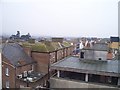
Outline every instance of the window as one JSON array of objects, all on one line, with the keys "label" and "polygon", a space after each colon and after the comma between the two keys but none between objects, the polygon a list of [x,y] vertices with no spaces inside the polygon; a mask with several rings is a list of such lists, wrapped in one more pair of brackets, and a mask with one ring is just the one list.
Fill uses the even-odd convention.
[{"label": "window", "polygon": [[6,76],[9,76],[9,69],[7,68],[6,67],[5,72]]},{"label": "window", "polygon": [[24,71],[24,77],[27,77],[27,71]]},{"label": "window", "polygon": [[6,88],[10,88],[9,85],[10,85],[8,80],[7,82],[6,80]]}]

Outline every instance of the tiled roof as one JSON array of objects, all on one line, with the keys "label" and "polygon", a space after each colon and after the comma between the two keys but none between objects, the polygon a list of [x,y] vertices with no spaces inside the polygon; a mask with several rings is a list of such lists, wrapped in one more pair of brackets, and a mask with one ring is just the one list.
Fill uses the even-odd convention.
[{"label": "tiled roof", "polygon": [[[20,66],[33,63],[34,61],[30,58],[32,57],[30,57],[26,54],[21,46],[15,43],[6,43],[8,44],[3,44],[2,49],[2,53],[4,57],[8,59],[11,63],[12,65],[16,66]],[[19,62],[25,62],[21,64]]]}]

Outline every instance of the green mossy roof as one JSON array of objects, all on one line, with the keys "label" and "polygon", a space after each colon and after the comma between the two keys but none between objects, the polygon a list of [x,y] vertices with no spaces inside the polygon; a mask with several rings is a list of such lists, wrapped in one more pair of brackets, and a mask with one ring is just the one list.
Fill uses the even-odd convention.
[{"label": "green mossy roof", "polygon": [[[54,51],[61,48],[61,47],[58,42],[39,42],[31,44],[32,43],[25,42],[27,43],[23,43],[22,46],[25,47],[29,47],[33,50],[31,51],[36,51],[45,52]],[[71,46],[70,45],[70,43],[66,42],[64,42],[61,44],[65,47]]]},{"label": "green mossy roof", "polygon": [[68,47],[72,45],[68,42],[64,41],[63,44],[65,47]]}]

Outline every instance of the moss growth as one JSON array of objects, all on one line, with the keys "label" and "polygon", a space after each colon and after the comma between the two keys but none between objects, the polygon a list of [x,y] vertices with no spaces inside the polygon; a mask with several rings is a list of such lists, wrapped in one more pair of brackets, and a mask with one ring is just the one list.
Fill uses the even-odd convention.
[{"label": "moss growth", "polygon": [[47,44],[45,44],[48,51],[54,51],[55,49],[51,43]]},{"label": "moss growth", "polygon": [[43,44],[38,44],[40,45],[32,45],[32,50],[35,51],[46,52],[47,50]]},{"label": "moss growth", "polygon": [[23,45],[21,46],[25,47],[29,47],[33,50],[31,51],[35,51],[46,52],[48,50],[44,47],[46,46],[42,43],[37,43],[33,44],[29,43],[23,43]]},{"label": "moss growth", "polygon": [[[29,47],[33,50],[31,51],[37,51],[44,52],[53,51],[61,48],[59,44],[57,43],[59,42],[44,42],[30,43],[26,42],[21,45],[24,47]],[[62,45],[66,47],[70,46],[70,43],[66,42],[61,43],[64,44]]]},{"label": "moss growth", "polygon": [[65,47],[68,47],[72,45],[68,42],[64,41],[63,44]]},{"label": "moss growth", "polygon": [[61,48],[58,43],[59,42],[52,42],[52,45],[55,49],[56,50]]}]

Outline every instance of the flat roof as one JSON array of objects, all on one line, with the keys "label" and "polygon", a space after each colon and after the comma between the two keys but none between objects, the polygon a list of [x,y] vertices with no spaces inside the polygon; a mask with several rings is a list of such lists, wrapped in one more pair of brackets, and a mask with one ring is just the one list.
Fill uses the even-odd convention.
[{"label": "flat roof", "polygon": [[53,69],[57,70],[68,71],[82,73],[94,74],[103,75],[110,76],[114,76],[118,77],[119,73],[119,69],[120,61],[118,60],[102,60],[104,61],[100,60],[80,60],[79,57],[71,56],[69,57],[67,57],[53,64],[52,64],[50,68]]}]

